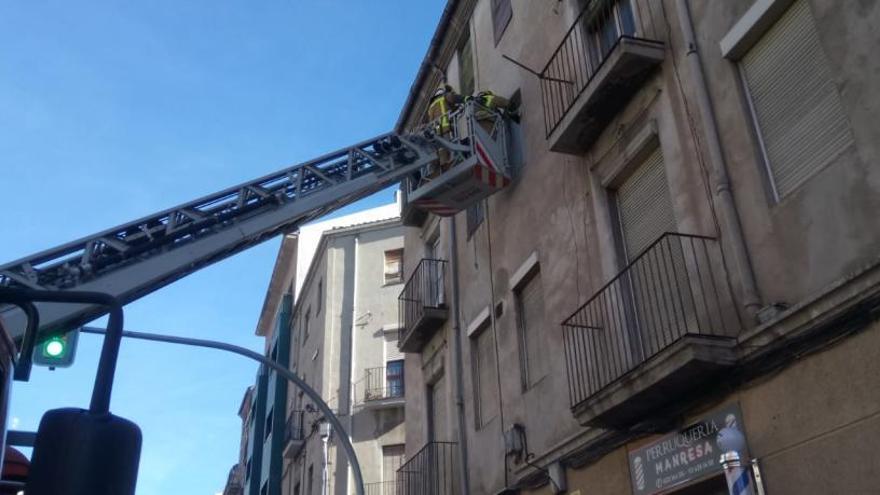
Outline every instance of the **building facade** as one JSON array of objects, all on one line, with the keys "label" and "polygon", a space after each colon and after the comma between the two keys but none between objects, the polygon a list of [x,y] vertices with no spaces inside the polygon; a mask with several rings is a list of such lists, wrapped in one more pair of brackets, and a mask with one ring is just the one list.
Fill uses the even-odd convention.
[{"label": "building facade", "polygon": [[[768,493],[871,493],[880,481],[880,457],[865,438],[880,438],[880,390],[876,379],[880,331],[876,319],[880,277],[878,216],[880,131],[871,118],[880,110],[880,57],[876,56],[879,3],[821,0],[556,0],[450,0],[401,114],[398,131],[423,126],[430,96],[444,81],[463,94],[486,90],[513,99],[521,117],[510,135],[523,159],[508,187],[448,219],[404,203],[406,283],[400,297],[402,327],[399,344],[405,353],[407,461],[398,473],[405,493],[633,493],[727,493],[719,462],[722,451],[738,450]],[[734,448],[723,438],[742,437]]]},{"label": "building facade", "polygon": [[[303,283],[293,314],[292,369],[322,396],[345,425],[359,461],[370,494],[393,493],[397,469],[402,462],[404,447],[404,406],[403,356],[397,349],[397,326],[396,297],[402,282],[403,229],[399,217],[338,228],[324,232]],[[306,395],[291,385],[289,392],[289,421],[303,429],[300,439],[291,439],[285,448],[283,493],[291,495],[312,494],[354,494],[354,485],[348,461],[327,424]]]},{"label": "building facade", "polygon": [[[370,494],[395,493],[396,470],[401,465],[404,452],[404,407],[403,354],[398,351],[397,295],[402,284],[403,230],[399,217],[399,205],[393,204],[302,227],[298,233],[283,237],[257,327],[257,334],[266,337],[265,355],[294,371],[322,396],[345,426],[357,453]],[[243,404],[245,425],[241,469],[245,494],[269,495],[342,494],[354,493],[348,461],[336,442],[336,434],[312,402],[295,386],[262,367]]]}]

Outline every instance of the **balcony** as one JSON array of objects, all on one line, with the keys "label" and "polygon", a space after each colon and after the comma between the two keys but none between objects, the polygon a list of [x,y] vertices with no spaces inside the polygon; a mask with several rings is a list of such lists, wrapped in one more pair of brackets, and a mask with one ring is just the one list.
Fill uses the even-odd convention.
[{"label": "balcony", "polygon": [[400,364],[387,367],[379,367],[367,369],[363,381],[360,385],[363,391],[361,406],[365,409],[381,409],[405,406],[405,385],[403,371],[403,361],[399,361]]},{"label": "balcony", "polygon": [[290,459],[295,458],[302,448],[305,443],[304,428],[304,411],[296,410],[290,413],[287,420],[285,431],[285,439],[283,457]]},{"label": "balcony", "polygon": [[393,481],[389,481],[373,483],[367,483],[364,485],[365,495],[402,495],[404,492],[399,481],[395,480]]},{"label": "balcony", "polygon": [[718,244],[713,238],[667,233],[652,244],[563,323],[563,334],[570,398],[573,413],[582,425],[609,428],[625,428],[670,409],[676,402],[698,390],[735,362],[735,338],[742,326],[731,292]]},{"label": "balcony", "polygon": [[404,352],[419,352],[438,328],[447,320],[449,311],[445,300],[445,285],[447,264],[446,260],[422,259],[407,282],[398,298],[400,326],[398,342],[398,347]]},{"label": "balcony", "polygon": [[657,30],[650,12],[635,12],[633,0],[592,0],[582,11],[540,74],[546,134],[551,151],[573,154],[582,154],[588,150],[614,116],[620,112],[664,58],[664,44],[656,39]]},{"label": "balcony", "polygon": [[398,469],[398,495],[452,495],[459,493],[458,452],[457,443],[447,442],[429,442],[416,454]]}]

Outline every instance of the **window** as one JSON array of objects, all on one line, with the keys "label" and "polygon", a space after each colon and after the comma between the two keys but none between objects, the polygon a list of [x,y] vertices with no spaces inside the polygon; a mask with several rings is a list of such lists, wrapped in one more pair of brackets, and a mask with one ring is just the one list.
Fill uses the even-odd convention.
[{"label": "window", "polygon": [[469,239],[477,229],[483,221],[485,216],[485,212],[484,199],[467,208],[466,220],[467,226],[467,235]]},{"label": "window", "polygon": [[322,304],[324,296],[323,283],[322,278],[318,283],[317,294],[315,304],[316,307],[315,312],[316,315],[320,314],[322,308]]},{"label": "window", "polygon": [[806,0],[797,0],[783,15],[741,59],[740,67],[769,176],[773,195],[778,200],[787,196],[830,163],[853,144],[854,140],[835,85],[831,67],[820,43],[816,25]]},{"label": "window", "polygon": [[264,439],[268,439],[271,434],[274,420],[274,406],[272,407],[267,415],[265,420]]},{"label": "window", "polygon": [[446,429],[446,417],[447,411],[446,406],[445,379],[441,376],[438,380],[428,386],[427,395],[428,403],[428,419],[427,423],[428,431],[428,441],[449,441]]},{"label": "window", "polygon": [[473,94],[475,90],[475,81],[473,57],[471,41],[469,36],[462,44],[458,52],[459,72],[460,94],[464,96],[468,96]]},{"label": "window", "polygon": [[248,458],[248,459],[246,463],[246,469],[245,478],[246,480],[250,480],[252,473],[252,465],[251,458]]},{"label": "window", "polygon": [[313,464],[310,464],[308,470],[307,485],[308,489],[307,491],[308,495],[314,495],[314,468]]},{"label": "window", "polygon": [[303,320],[303,343],[307,340],[309,336],[309,330],[311,315],[311,308],[309,307],[306,311]]},{"label": "window", "polygon": [[405,445],[401,444],[394,445],[382,446],[383,460],[383,482],[395,481],[397,477],[397,470],[403,465],[405,457]]},{"label": "window", "polygon": [[260,495],[268,495],[268,479],[262,486],[260,491]]},{"label": "window", "polygon": [[294,487],[293,495],[300,495],[300,484],[301,483],[297,482]]},{"label": "window", "polygon": [[497,394],[497,371],[494,334],[490,328],[490,324],[483,324],[471,338],[471,354],[475,412],[475,425],[478,430],[485,425],[497,414],[498,406],[496,394]]},{"label": "window", "polygon": [[279,342],[275,341],[271,353],[271,359],[273,362],[277,362],[278,354],[278,343]]},{"label": "window", "polygon": [[496,45],[498,44],[512,18],[512,9],[510,0],[492,0],[492,17],[493,23],[494,41]]},{"label": "window", "polygon": [[544,322],[544,305],[540,274],[538,270],[518,288],[515,293],[520,338],[521,368],[523,389],[529,389],[545,376],[547,359],[545,347],[545,338],[543,334]]},{"label": "window", "polygon": [[625,258],[627,262],[631,261],[666,232],[674,232],[677,228],[662,153],[658,145],[620,185],[615,194]]},{"label": "window", "polygon": [[385,284],[399,283],[403,281],[403,249],[395,249],[384,252],[384,280]]},{"label": "window", "polygon": [[389,361],[386,366],[386,374],[387,396],[389,398],[404,397],[404,360],[395,360],[393,361]]},{"label": "window", "polygon": [[631,0],[612,0],[614,1],[591,2],[587,8],[592,8],[593,12],[587,12],[584,16],[589,43],[589,50],[590,58],[594,71],[615,45],[621,36],[633,36],[635,32],[635,21]]}]

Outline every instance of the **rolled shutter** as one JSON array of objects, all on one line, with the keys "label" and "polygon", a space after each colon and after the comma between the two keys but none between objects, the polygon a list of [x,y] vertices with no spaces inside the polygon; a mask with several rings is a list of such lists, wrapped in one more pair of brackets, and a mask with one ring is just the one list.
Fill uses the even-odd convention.
[{"label": "rolled shutter", "polygon": [[627,259],[632,260],[665,232],[676,232],[676,223],[661,150],[658,146],[645,160],[623,183],[617,190],[618,205],[621,227]]},{"label": "rolled shutter", "polygon": [[389,361],[404,360],[404,354],[398,348],[397,341],[397,337],[396,333],[389,333],[385,335],[385,358],[386,362]]},{"label": "rolled shutter", "polygon": [[781,198],[786,196],[832,161],[854,141],[836,88],[828,59],[820,43],[817,28],[806,0],[797,0],[777,22],[749,51],[742,59],[740,64],[747,87],[776,193]]},{"label": "rolled shutter", "polygon": [[530,387],[546,375],[548,357],[545,352],[546,344],[544,332],[544,303],[540,271],[538,272],[519,290],[519,309],[521,313],[522,336],[525,349],[526,381],[525,386]]}]

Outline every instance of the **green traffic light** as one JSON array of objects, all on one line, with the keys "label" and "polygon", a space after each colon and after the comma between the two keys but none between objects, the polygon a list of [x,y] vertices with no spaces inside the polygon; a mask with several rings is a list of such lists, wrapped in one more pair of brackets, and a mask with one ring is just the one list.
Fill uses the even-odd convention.
[{"label": "green traffic light", "polygon": [[45,344],[45,351],[47,356],[55,358],[59,357],[63,355],[65,351],[66,343],[60,338],[54,338]]},{"label": "green traffic light", "polygon": [[37,366],[43,366],[51,368],[68,367],[72,365],[75,357],[79,333],[79,329],[75,329],[61,334],[56,334],[37,344],[34,349],[33,356],[33,364]]}]

